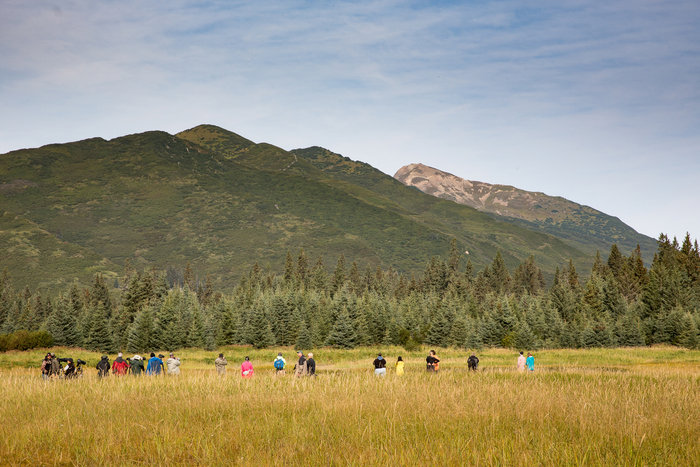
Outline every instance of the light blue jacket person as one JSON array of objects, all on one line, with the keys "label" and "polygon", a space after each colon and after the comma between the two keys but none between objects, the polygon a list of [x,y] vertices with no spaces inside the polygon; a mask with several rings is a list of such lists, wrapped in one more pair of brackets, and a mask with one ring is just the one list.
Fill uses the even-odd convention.
[{"label": "light blue jacket person", "polygon": [[155,354],[151,352],[151,357],[148,361],[148,363],[146,371],[147,375],[159,375],[163,369],[164,365],[162,359],[155,356]]},{"label": "light blue jacket person", "polygon": [[528,356],[526,360],[526,365],[529,371],[534,371],[534,356],[530,353],[528,353]]}]

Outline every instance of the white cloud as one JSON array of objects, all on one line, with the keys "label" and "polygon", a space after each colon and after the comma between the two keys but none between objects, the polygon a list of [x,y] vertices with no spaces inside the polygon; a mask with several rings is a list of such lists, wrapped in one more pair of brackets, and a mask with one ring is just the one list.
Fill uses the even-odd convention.
[{"label": "white cloud", "polygon": [[[606,211],[655,236],[662,229],[680,236],[686,229],[700,237],[700,221],[687,218],[685,200],[696,198],[691,188],[677,181],[699,174],[700,74],[700,11],[693,2],[540,2],[526,9],[518,2],[408,4],[396,1],[314,3],[299,1],[276,4],[264,2],[90,2],[86,1],[36,2],[5,0],[0,18],[0,151],[95,136],[111,137],[159,128],[173,132],[204,122],[216,123],[257,141],[264,140],[289,148],[316,144],[371,163],[389,174],[405,163],[421,161],[460,175],[562,195]],[[657,186],[665,193],[664,213],[640,213],[633,205],[651,205]],[[628,179],[640,180],[630,185],[619,181]]]}]

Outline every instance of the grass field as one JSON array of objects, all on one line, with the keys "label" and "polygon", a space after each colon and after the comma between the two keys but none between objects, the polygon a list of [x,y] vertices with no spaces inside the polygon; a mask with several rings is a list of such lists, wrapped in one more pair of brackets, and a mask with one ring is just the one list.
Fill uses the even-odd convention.
[{"label": "grass field", "polygon": [[[216,376],[212,363],[217,352],[182,351],[182,374],[178,377],[109,378],[98,381],[94,368],[98,355],[73,349],[55,349],[58,355],[87,359],[91,366],[82,380],[43,382],[37,369],[43,351],[0,353],[0,464],[149,465],[153,464],[224,465],[376,465],[700,465],[700,352],[665,347],[661,348],[540,351],[536,355],[536,372],[522,375],[513,370],[516,353],[504,350],[480,351],[481,372],[467,374],[465,353],[446,349],[437,352],[442,361],[440,374],[425,374],[423,360],[426,349],[413,353],[391,348],[382,349],[391,365],[400,353],[408,361],[404,377],[375,378],[370,370],[375,349],[315,350],[319,376],[301,379],[274,376],[271,362],[278,350],[222,349],[229,361],[229,373],[223,378]],[[250,355],[257,373],[251,380],[240,379],[239,365],[245,355]],[[280,348],[291,363],[294,351]]]}]

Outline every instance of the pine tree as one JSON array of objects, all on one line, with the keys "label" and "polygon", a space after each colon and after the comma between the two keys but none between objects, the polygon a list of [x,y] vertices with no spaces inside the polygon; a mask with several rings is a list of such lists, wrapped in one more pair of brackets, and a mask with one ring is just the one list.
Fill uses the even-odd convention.
[{"label": "pine tree", "polygon": [[467,339],[468,329],[467,321],[465,317],[458,315],[452,324],[447,342],[449,346],[458,347],[464,347],[465,343]]},{"label": "pine tree", "polygon": [[345,258],[342,253],[338,258],[335,270],[334,271],[332,285],[332,290],[334,293],[343,288],[346,280],[345,269]]},{"label": "pine tree", "polygon": [[349,314],[347,308],[343,306],[339,311],[327,340],[327,345],[337,348],[344,348],[348,349],[356,346],[357,339],[354,327]]},{"label": "pine tree", "polygon": [[268,347],[275,344],[275,339],[271,329],[269,321],[265,315],[263,304],[259,304],[253,309],[251,332],[252,330],[251,342],[254,347],[258,349]]},{"label": "pine tree", "polygon": [[313,348],[313,344],[312,339],[311,332],[309,328],[306,324],[302,322],[299,328],[298,336],[295,343],[295,348],[299,350],[304,349],[309,349]]},{"label": "pine tree", "polygon": [[626,312],[617,323],[616,332],[618,344],[621,346],[642,346],[645,344],[644,337],[641,327],[641,323],[637,315],[632,312]]},{"label": "pine tree", "polygon": [[69,312],[69,301],[63,297],[59,297],[58,301],[46,321],[46,330],[54,337],[54,345],[70,347],[78,346],[80,341],[80,337],[77,325],[76,316]]},{"label": "pine tree", "polygon": [[297,265],[295,273],[295,276],[299,284],[308,285],[309,275],[308,265],[308,261],[305,252],[301,247],[297,260]]},{"label": "pine tree", "polygon": [[286,284],[291,284],[295,277],[295,271],[294,262],[290,251],[288,250],[286,254],[285,263],[285,267],[283,279]]},{"label": "pine tree", "polygon": [[89,327],[85,342],[85,347],[89,350],[107,352],[111,351],[113,348],[110,329],[109,330],[110,313],[106,304],[100,301],[90,307],[89,316]]},{"label": "pine tree", "polygon": [[133,321],[129,326],[127,333],[127,350],[134,352],[143,352],[155,347],[153,338],[154,330],[154,306],[145,306],[138,311]]},{"label": "pine tree", "polygon": [[490,270],[489,279],[491,290],[498,294],[506,294],[510,292],[512,279],[499,250],[494,260]]},{"label": "pine tree", "polygon": [[188,260],[183,277],[184,287],[192,291],[196,290],[196,284],[194,272],[191,264]]},{"label": "pine tree", "polygon": [[198,307],[192,310],[192,316],[190,321],[190,325],[187,336],[187,347],[202,348],[205,344],[205,325],[201,310]]}]

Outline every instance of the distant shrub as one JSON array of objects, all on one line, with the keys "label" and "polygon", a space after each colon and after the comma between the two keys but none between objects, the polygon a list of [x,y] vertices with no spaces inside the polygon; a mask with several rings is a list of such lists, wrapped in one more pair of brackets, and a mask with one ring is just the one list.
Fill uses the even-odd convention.
[{"label": "distant shrub", "polygon": [[48,331],[32,331],[20,330],[9,334],[0,334],[0,351],[15,350],[27,350],[42,347],[50,347],[53,343],[53,337]]}]

